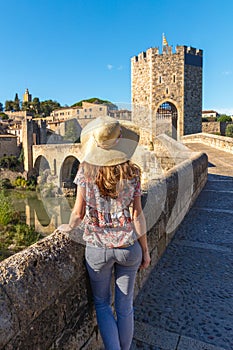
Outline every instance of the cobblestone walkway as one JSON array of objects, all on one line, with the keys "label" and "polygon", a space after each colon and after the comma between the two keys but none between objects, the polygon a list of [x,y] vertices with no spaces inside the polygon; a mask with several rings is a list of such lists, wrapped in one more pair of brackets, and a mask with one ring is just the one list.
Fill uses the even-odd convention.
[{"label": "cobblestone walkway", "polygon": [[233,350],[233,344],[233,155],[201,144],[188,144],[187,146],[196,151],[202,151],[208,154],[209,160],[209,169],[208,182],[179,228],[163,256],[152,272],[146,284],[135,301],[135,334],[132,349],[175,350]]}]

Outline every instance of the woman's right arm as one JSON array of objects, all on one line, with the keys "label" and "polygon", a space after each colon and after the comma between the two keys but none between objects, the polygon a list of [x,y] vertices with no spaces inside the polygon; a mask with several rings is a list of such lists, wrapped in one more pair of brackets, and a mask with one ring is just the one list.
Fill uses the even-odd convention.
[{"label": "woman's right arm", "polygon": [[146,268],[149,266],[150,262],[150,258],[148,246],[147,242],[146,227],[146,222],[144,214],[142,209],[141,202],[141,196],[136,196],[134,197],[133,206],[133,212],[132,214],[134,226],[139,239],[138,239],[142,249],[142,262],[140,268]]},{"label": "woman's right arm", "polygon": [[85,195],[85,188],[83,187],[78,186],[77,189],[76,199],[75,204],[70,216],[69,225],[71,229],[75,228],[75,227],[79,226],[85,215],[86,206]]}]

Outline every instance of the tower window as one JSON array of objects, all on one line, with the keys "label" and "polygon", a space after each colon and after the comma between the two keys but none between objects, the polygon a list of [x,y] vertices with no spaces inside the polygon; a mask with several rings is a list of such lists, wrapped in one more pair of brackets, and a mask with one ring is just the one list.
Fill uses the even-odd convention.
[{"label": "tower window", "polygon": [[169,89],[167,87],[166,89],[166,94],[170,93],[169,92]]},{"label": "tower window", "polygon": [[159,76],[159,83],[162,83],[162,76]]},{"label": "tower window", "polygon": [[173,83],[177,82],[176,81],[176,77],[177,76],[173,75]]}]

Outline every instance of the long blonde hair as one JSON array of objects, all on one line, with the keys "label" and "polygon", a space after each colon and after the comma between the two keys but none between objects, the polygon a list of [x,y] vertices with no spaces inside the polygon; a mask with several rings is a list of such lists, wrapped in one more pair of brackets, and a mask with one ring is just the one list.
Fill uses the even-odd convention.
[{"label": "long blonde hair", "polygon": [[79,167],[83,167],[85,177],[90,179],[95,182],[99,189],[101,196],[108,196],[112,198],[117,198],[120,192],[126,184],[126,180],[131,180],[136,177],[141,175],[141,171],[139,167],[135,164],[130,161],[127,161],[124,163],[112,166],[98,166],[90,164],[86,162],[81,163]]}]

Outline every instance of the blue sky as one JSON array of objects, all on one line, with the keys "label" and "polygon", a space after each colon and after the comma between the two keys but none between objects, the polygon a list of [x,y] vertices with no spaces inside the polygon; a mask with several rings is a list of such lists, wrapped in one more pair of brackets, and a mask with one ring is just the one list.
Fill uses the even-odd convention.
[{"label": "blue sky", "polygon": [[115,102],[129,103],[131,99],[130,86],[130,58],[149,48],[162,46],[162,32],[166,36],[169,46],[186,45],[204,50],[203,85],[203,109],[214,109],[222,113],[233,114],[233,22],[232,18],[233,8],[233,0],[197,0],[193,1],[181,0],[68,0],[0,0],[0,101],[4,104],[6,99],[14,99],[16,91],[21,99],[26,87],[34,97],[38,97],[42,100],[49,99],[57,100],[63,105],[70,105],[82,99],[93,97],[98,97]]}]

